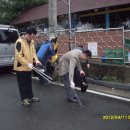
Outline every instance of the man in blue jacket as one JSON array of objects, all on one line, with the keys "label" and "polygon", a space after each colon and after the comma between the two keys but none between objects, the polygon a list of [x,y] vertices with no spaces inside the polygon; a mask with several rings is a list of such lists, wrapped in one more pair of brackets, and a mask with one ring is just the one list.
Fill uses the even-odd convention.
[{"label": "man in blue jacket", "polygon": [[[37,52],[37,56],[39,60],[45,68],[46,70],[48,65],[48,64],[52,57],[53,56],[55,55],[54,47],[53,42],[54,44],[54,40],[52,37],[49,41],[43,42],[40,48]],[[43,81],[44,85],[46,83],[48,83],[48,81],[40,76],[39,78]]]},{"label": "man in blue jacket", "polygon": [[42,65],[45,65],[43,66],[47,67],[47,62],[52,59],[50,58],[54,55],[55,55],[53,44],[53,42],[51,41],[46,41],[48,42],[43,42],[43,43],[37,53],[37,56],[40,61],[41,61]]}]

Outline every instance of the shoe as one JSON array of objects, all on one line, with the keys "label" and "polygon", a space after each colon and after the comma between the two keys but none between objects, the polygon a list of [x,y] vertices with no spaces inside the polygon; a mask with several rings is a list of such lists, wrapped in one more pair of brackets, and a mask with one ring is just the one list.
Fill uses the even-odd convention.
[{"label": "shoe", "polygon": [[27,100],[29,99],[23,99],[21,102],[22,105],[26,107],[29,107],[30,105],[29,101]]},{"label": "shoe", "polygon": [[77,100],[77,97],[73,97],[73,99]]},{"label": "shoe", "polygon": [[40,101],[39,98],[35,97],[31,98],[28,98],[28,102],[39,102]]},{"label": "shoe", "polygon": [[32,77],[32,79],[36,80],[40,80],[39,77]]},{"label": "shoe", "polygon": [[78,103],[77,99],[75,98],[70,98],[72,99],[67,99],[68,102],[74,103]]}]

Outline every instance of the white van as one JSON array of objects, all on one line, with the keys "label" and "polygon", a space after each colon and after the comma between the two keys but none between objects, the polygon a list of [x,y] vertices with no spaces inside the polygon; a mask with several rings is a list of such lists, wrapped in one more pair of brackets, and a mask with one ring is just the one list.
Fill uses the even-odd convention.
[{"label": "white van", "polygon": [[14,61],[14,57],[15,47],[14,48],[15,44],[15,41],[18,39],[19,35],[18,30],[8,25],[0,25],[0,68],[2,67],[9,66],[13,66]]}]

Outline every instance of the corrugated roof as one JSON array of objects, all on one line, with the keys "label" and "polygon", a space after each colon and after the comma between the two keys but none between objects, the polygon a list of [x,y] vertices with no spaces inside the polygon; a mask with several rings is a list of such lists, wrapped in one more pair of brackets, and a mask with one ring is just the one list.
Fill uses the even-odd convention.
[{"label": "corrugated roof", "polygon": [[126,4],[130,3],[130,0],[71,0],[73,1],[72,4],[72,10],[73,12],[77,12],[78,10],[82,11],[87,10],[98,8],[108,7],[113,6]]},{"label": "corrugated roof", "polygon": [[[89,10],[97,8],[100,8],[114,6],[119,5],[126,4],[130,3],[130,0],[71,0],[71,11],[72,13],[82,11]],[[48,16],[48,4],[44,5],[42,5],[28,10],[24,12],[15,19],[14,19],[12,23],[15,24],[23,23],[26,22],[35,20],[45,18],[49,17]],[[67,4],[66,4],[63,2],[67,0],[62,1],[64,0],[59,0],[57,4],[57,11],[58,15],[67,14],[68,12],[68,8]]]}]

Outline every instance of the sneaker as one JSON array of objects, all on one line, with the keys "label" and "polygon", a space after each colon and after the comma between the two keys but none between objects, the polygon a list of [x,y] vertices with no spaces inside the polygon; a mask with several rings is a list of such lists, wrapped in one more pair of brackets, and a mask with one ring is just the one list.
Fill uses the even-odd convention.
[{"label": "sneaker", "polygon": [[32,79],[36,80],[40,80],[39,77],[32,77]]},{"label": "sneaker", "polygon": [[29,104],[28,99],[23,99],[21,102],[22,105],[28,107],[30,106],[30,102]]},{"label": "sneaker", "polygon": [[31,98],[28,98],[28,102],[39,102],[39,98],[35,97]]},{"label": "sneaker", "polygon": [[73,98],[69,99],[71,98],[67,99],[68,102],[74,103],[78,103],[77,99]]},{"label": "sneaker", "polygon": [[72,98],[78,100],[77,97],[74,97]]}]

